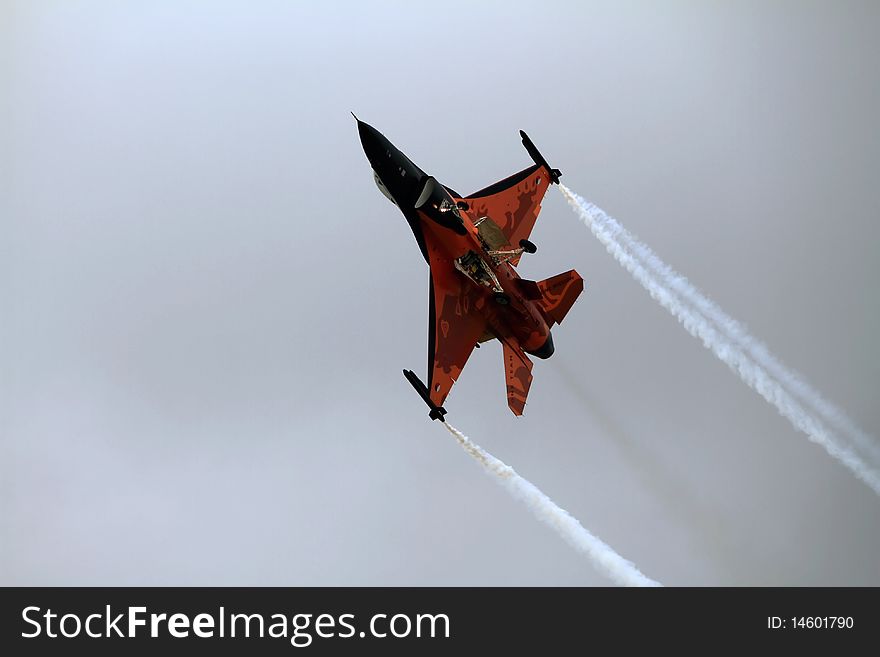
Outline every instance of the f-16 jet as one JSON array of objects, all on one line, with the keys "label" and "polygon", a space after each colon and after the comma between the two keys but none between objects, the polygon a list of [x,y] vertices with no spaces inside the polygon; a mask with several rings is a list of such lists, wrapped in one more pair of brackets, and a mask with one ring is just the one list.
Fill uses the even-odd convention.
[{"label": "f-16 jet", "polygon": [[379,132],[356,117],[361,142],[380,191],[403,212],[430,270],[427,386],[411,369],[402,372],[429,407],[429,418],[444,421],[444,402],[474,349],[484,342],[496,339],[502,344],[508,404],[514,415],[522,415],[532,380],[530,355],[545,360],[555,352],[550,328],[562,321],[584,288],[582,278],[574,269],[538,282],[521,278],[515,268],[523,255],[537,252],[529,238],[540,210],[540,204],[550,184],[558,183],[561,171],[551,168],[524,131],[520,131],[522,142],[535,164],[473,194],[462,196],[424,172]]}]

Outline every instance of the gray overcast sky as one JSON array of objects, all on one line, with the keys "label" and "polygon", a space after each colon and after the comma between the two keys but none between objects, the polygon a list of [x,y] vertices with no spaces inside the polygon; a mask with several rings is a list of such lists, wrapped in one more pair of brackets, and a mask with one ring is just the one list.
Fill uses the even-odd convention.
[{"label": "gray overcast sky", "polygon": [[[873,2],[378,2],[374,3],[21,1],[0,7],[0,584],[605,585],[608,581],[482,473],[437,424],[400,374],[404,366],[424,373],[428,272],[403,217],[375,188],[349,109],[379,129],[423,168],[465,195],[530,164],[516,131],[525,128],[569,186],[614,214],[874,435],[880,434],[880,292],[878,165],[880,161],[880,5]],[[540,249],[520,265],[522,276],[538,279],[576,267],[589,286],[555,335],[555,358],[537,364],[526,414],[517,420],[506,407],[499,346],[476,351],[446,405],[454,424],[527,477],[649,576],[671,585],[880,585],[880,499],[740,382],[632,281],[551,190],[532,238]]]}]

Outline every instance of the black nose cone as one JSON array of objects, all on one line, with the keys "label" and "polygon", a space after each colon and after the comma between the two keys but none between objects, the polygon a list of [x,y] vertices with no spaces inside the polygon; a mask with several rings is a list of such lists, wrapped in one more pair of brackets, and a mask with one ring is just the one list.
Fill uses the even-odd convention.
[{"label": "black nose cone", "polygon": [[359,134],[362,146],[367,157],[374,169],[376,168],[380,157],[385,156],[387,160],[390,144],[386,138],[374,128],[364,122],[357,120]]}]

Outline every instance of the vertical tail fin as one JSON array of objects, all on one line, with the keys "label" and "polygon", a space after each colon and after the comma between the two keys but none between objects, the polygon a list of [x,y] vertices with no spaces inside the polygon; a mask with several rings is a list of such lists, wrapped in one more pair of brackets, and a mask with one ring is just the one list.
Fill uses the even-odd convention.
[{"label": "vertical tail fin", "polygon": [[532,379],[531,371],[532,367],[532,362],[518,346],[512,344],[507,340],[502,340],[505,374],[508,402],[511,411],[517,416],[521,416],[523,412]]},{"label": "vertical tail fin", "polygon": [[574,269],[536,283],[543,297],[538,302],[544,313],[550,321],[560,324],[585,287],[583,280]]}]

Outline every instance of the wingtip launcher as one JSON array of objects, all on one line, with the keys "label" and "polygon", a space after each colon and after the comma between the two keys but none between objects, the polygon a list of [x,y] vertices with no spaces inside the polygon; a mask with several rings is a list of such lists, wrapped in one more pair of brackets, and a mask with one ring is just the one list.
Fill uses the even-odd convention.
[{"label": "wingtip launcher", "polygon": [[560,170],[552,168],[550,166],[538,150],[527,134],[522,130],[520,130],[523,145],[536,164],[545,166],[550,173],[551,182],[558,184],[559,183],[559,179],[562,174]]},{"label": "wingtip launcher", "polygon": [[440,420],[445,422],[444,415],[448,412],[441,406],[437,406],[431,401],[429,392],[427,388],[413,371],[404,369],[403,373],[406,378],[430,408],[429,417],[433,420]]}]

